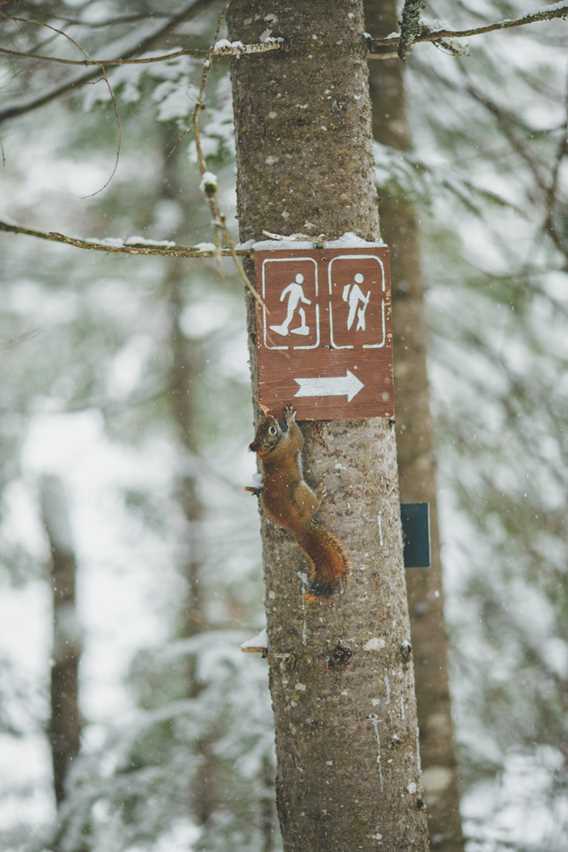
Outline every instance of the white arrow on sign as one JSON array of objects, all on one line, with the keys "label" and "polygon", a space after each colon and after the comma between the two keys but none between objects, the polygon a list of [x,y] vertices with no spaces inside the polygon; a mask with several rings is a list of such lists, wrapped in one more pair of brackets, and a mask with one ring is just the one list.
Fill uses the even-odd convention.
[{"label": "white arrow on sign", "polygon": [[293,379],[299,386],[298,390],[295,395],[297,397],[307,397],[346,396],[349,403],[360,391],[365,385],[350,370],[346,370],[346,376],[328,377],[304,378]]}]

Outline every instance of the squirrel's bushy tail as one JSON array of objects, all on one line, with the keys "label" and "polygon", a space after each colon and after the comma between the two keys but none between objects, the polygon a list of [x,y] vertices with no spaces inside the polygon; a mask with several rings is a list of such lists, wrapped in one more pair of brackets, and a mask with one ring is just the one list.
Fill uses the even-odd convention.
[{"label": "squirrel's bushy tail", "polygon": [[298,539],[300,545],[306,553],[311,564],[309,573],[310,591],[316,596],[330,596],[341,590],[343,579],[348,572],[348,561],[342,545],[338,538],[313,520],[310,525],[302,532]]}]

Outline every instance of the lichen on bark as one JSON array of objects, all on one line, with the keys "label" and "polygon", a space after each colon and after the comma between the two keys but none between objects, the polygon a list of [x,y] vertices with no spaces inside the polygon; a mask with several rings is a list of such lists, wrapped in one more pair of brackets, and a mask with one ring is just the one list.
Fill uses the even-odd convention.
[{"label": "lichen on bark", "polygon": [[400,59],[404,62],[421,30],[421,13],[426,4],[424,0],[405,0],[402,12],[398,53]]}]

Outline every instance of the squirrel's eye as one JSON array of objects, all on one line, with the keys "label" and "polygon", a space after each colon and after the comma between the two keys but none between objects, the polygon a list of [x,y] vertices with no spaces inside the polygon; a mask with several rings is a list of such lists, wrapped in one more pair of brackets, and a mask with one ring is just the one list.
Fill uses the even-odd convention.
[{"label": "squirrel's eye", "polygon": [[277,433],[277,431],[276,426],[272,425],[271,425],[268,430],[268,431],[271,436],[275,436]]}]

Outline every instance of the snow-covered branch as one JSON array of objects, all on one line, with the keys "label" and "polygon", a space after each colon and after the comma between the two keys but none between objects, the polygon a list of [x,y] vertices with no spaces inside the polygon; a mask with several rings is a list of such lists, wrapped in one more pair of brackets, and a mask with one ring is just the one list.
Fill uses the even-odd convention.
[{"label": "snow-covered branch", "polygon": [[78,238],[53,231],[42,231],[0,221],[0,232],[24,235],[59,243],[87,250],[136,255],[154,255],[174,257],[203,258],[214,257],[220,253],[226,256],[230,256],[234,253],[241,256],[247,256],[251,254],[250,250],[242,248],[220,250],[211,243],[203,243],[192,246],[178,245],[170,241],[147,240],[141,237],[131,237],[125,240],[114,238],[110,238],[106,240],[95,240]]},{"label": "snow-covered branch", "polygon": [[[423,27],[421,32],[413,39],[414,43],[425,42],[435,43],[454,38],[465,38],[522,26],[534,23],[561,18],[568,18],[568,2],[559,2],[540,10],[534,11],[515,19],[507,19],[464,30],[457,30],[443,29],[433,30]],[[369,59],[378,60],[397,58],[401,38],[398,33],[388,37],[380,39],[373,39],[369,41]]]},{"label": "snow-covered branch", "polygon": [[211,56],[216,57],[239,57],[243,55],[254,55],[277,51],[285,48],[284,39],[270,39],[263,42],[248,44],[237,42],[220,41],[210,50],[195,48],[184,48],[156,55],[133,58],[96,58],[74,59],[59,57],[33,52],[26,52],[0,47],[0,54],[17,58],[32,59],[74,66],[96,66],[105,68],[115,66],[148,64],[167,61],[183,56],[205,59]]}]

